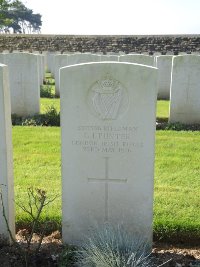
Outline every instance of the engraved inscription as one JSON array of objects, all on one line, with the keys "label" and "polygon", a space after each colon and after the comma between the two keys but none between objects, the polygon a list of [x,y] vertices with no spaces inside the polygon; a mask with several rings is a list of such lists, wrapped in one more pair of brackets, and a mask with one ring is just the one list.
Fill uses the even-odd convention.
[{"label": "engraved inscription", "polygon": [[105,161],[105,178],[87,178],[88,182],[104,182],[105,184],[105,220],[107,223],[109,216],[109,189],[108,187],[110,182],[113,183],[127,183],[128,180],[127,179],[109,178],[109,157],[104,157]]},{"label": "engraved inscription", "polygon": [[103,120],[113,120],[117,119],[119,115],[123,113],[128,106],[128,99],[127,92],[124,86],[118,81],[113,78],[112,78],[110,74],[107,74],[104,78],[95,82],[91,87],[89,91],[88,100],[88,102],[91,112]]},{"label": "engraved inscription", "polygon": [[135,149],[143,148],[143,142],[139,139],[141,139],[138,132],[138,127],[132,126],[113,126],[103,125],[104,126],[93,125],[87,126],[78,126],[76,131],[77,137],[72,140],[72,145],[78,148],[78,147],[83,151],[89,153],[129,153],[134,152]]}]

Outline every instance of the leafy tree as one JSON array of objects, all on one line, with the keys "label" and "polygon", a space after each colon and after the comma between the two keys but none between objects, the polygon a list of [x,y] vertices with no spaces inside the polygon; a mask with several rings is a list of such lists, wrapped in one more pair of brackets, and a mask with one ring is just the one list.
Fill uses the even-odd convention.
[{"label": "leafy tree", "polygon": [[32,9],[27,8],[21,1],[17,0],[0,0],[0,28],[2,32],[24,33],[40,32],[40,28],[42,24],[41,19],[41,15],[39,14],[34,14]]},{"label": "leafy tree", "polygon": [[12,21],[8,18],[6,14],[9,8],[11,8],[12,5],[10,1],[8,0],[0,0],[0,29],[7,27]]}]

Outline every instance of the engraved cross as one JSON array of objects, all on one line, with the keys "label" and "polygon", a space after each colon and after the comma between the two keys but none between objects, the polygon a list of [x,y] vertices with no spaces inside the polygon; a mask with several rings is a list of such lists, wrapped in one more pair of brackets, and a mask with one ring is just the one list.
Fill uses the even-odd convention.
[{"label": "engraved cross", "polygon": [[109,210],[108,209],[109,196],[109,192],[108,187],[109,183],[127,183],[127,179],[125,179],[109,178],[109,157],[104,157],[105,163],[105,178],[87,178],[88,180],[88,182],[104,182],[105,184],[105,221],[108,221]]}]

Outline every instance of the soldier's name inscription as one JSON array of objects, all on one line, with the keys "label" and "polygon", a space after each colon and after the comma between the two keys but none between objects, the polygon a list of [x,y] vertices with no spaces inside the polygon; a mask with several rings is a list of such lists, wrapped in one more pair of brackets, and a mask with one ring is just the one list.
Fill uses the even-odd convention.
[{"label": "soldier's name inscription", "polygon": [[140,139],[138,133],[138,127],[132,126],[110,126],[106,125],[102,126],[94,125],[88,126],[78,126],[76,130],[76,138],[72,140],[72,145],[78,147],[84,152],[105,153],[130,153],[135,151],[133,150],[143,147],[143,143]]}]

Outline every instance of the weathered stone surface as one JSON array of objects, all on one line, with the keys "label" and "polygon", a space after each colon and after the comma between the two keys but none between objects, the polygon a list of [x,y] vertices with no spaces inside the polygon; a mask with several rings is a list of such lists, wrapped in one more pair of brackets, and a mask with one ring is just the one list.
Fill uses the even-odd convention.
[{"label": "weathered stone surface", "polygon": [[60,68],[70,65],[78,64],[90,62],[96,62],[101,61],[101,56],[92,54],[90,53],[83,53],[85,54],[79,53],[75,53],[77,54],[67,54],[55,55],[54,58],[54,64],[55,64],[54,68],[55,76],[54,74],[55,80],[55,88],[56,96],[58,96],[60,95],[60,91],[59,73]]},{"label": "weathered stone surface", "polygon": [[[14,237],[15,233],[15,226],[14,205],[14,195],[13,172],[12,146],[11,119],[10,95],[8,81],[8,71],[7,66],[0,64],[0,123],[0,182],[0,189],[2,193],[6,217],[8,221],[9,227]],[[4,217],[3,217],[1,201],[0,202],[0,243],[9,242],[10,238],[7,229]]]},{"label": "weathered stone surface", "polygon": [[115,55],[102,55],[101,57],[101,61],[114,61],[118,62],[119,60],[119,56]]},{"label": "weathered stone surface", "polygon": [[26,53],[10,53],[8,54],[3,54],[4,60],[4,64],[8,66],[9,72],[9,77],[11,100],[11,110],[12,114],[16,114],[22,116],[27,116],[36,114],[40,112],[40,94],[39,71],[39,59],[37,55],[30,54]]},{"label": "weathered stone surface", "polygon": [[155,58],[153,56],[137,54],[130,54],[128,55],[123,55],[119,57],[119,62],[127,62],[140,64],[152,66],[155,66]]},{"label": "weathered stone surface", "polygon": [[148,239],[151,245],[152,237],[153,191],[155,120],[155,112],[157,93],[157,69],[149,66],[143,66],[136,64],[113,62],[83,64],[62,68],[60,72],[61,86],[61,98],[62,164],[62,204],[63,210],[62,215],[63,223],[62,234],[64,242],[70,244],[80,244],[82,239],[97,222],[101,225],[107,221],[114,225],[123,224],[130,235],[139,234]]},{"label": "weathered stone surface", "polygon": [[105,54],[110,52],[118,53],[120,50],[128,54],[134,52],[141,53],[146,52],[153,54],[156,52],[161,52],[164,54],[169,50],[172,54],[176,54],[180,52],[187,52],[200,51],[200,35],[153,35],[138,35],[126,36],[86,36],[54,35],[30,35],[0,34],[0,51],[7,50],[12,51],[16,49],[19,51],[53,51],[51,52],[60,51],[61,53],[65,52],[63,51],[74,52],[78,51],[83,53],[86,52],[96,53],[97,52],[102,52]]},{"label": "weathered stone surface", "polygon": [[158,69],[158,99],[165,99],[169,100],[170,98],[170,90],[171,78],[172,62],[173,56],[167,55],[162,55],[160,56],[156,56],[156,66]]},{"label": "weathered stone surface", "polygon": [[170,113],[169,122],[178,122],[188,124],[196,123],[200,123],[200,91],[199,87],[200,81],[200,57],[195,55],[186,55],[184,56],[177,56],[173,58],[172,71],[171,91],[170,92],[171,97],[170,98]]}]

